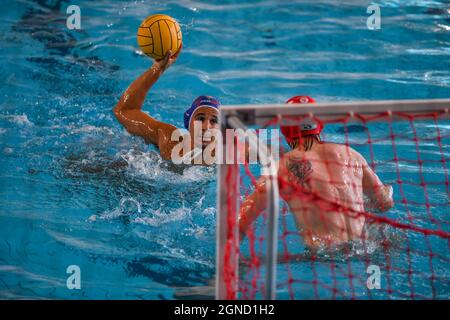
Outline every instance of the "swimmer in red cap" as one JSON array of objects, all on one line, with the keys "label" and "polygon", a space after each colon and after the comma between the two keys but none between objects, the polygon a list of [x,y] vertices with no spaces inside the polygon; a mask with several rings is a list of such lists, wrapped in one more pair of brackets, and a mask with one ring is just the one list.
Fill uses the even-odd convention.
[{"label": "swimmer in red cap", "polygon": [[[175,62],[181,50],[181,47],[177,53],[173,54],[169,51],[163,59],[154,62],[152,66],[131,84],[126,90],[113,110],[115,115],[118,120],[126,129],[131,134],[142,137],[147,143],[151,143],[158,147],[162,158],[167,160],[172,159],[172,152],[176,146],[181,142],[177,141],[172,141],[172,133],[178,128],[170,124],[157,120],[141,110],[146,96],[150,89],[164,72]],[[216,98],[208,96],[198,96],[184,114],[184,126],[190,132],[191,142],[189,148],[183,148],[177,156],[181,158],[189,157],[189,159],[199,156],[204,148],[213,141],[210,133],[212,129],[218,129],[218,119],[220,103]],[[194,122],[198,123],[201,130],[194,131]]]},{"label": "swimmer in red cap", "polygon": [[[362,155],[348,146],[341,144],[323,142],[320,136],[323,128],[323,124],[308,117],[296,126],[282,126],[281,131],[291,149],[280,159],[278,173],[280,195],[288,204],[296,219],[297,225],[306,245],[310,248],[324,248],[343,244],[350,240],[357,240],[367,238],[365,222],[365,217],[359,213],[374,209],[383,212],[393,207],[392,186],[384,185],[368,165]],[[240,235],[244,236],[247,229],[250,225],[265,208],[266,198],[265,178],[260,178],[256,186],[255,192],[245,200],[241,208],[239,219]],[[300,108],[300,104],[315,103],[312,98],[305,96],[296,96],[286,102]],[[371,201],[365,203],[364,195]]]}]

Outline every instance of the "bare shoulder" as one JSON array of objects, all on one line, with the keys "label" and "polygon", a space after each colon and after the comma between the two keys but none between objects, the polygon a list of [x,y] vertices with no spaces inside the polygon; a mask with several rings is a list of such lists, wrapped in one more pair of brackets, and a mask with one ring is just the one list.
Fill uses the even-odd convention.
[{"label": "bare shoulder", "polygon": [[279,162],[281,168],[282,167],[287,167],[290,163],[301,160],[301,159],[305,158],[304,154],[305,153],[299,150],[291,150],[283,155]]},{"label": "bare shoulder", "polygon": [[367,165],[367,161],[366,160],[361,153],[360,153],[354,149],[350,147],[348,147],[350,155],[353,160],[359,164],[364,166]]},{"label": "bare shoulder", "polygon": [[346,158],[350,157],[352,159],[365,161],[364,157],[357,151],[350,146],[344,144],[332,143],[324,143],[323,147],[327,156],[332,158],[335,157],[342,158]]}]

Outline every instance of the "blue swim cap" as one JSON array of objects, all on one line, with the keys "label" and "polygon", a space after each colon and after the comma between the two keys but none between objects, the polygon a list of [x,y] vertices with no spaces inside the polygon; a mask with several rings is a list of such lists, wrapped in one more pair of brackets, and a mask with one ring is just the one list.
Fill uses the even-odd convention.
[{"label": "blue swim cap", "polygon": [[193,102],[190,108],[185,111],[184,116],[184,125],[186,129],[189,129],[191,118],[197,108],[202,107],[210,107],[219,110],[220,104],[219,100],[211,96],[198,96]]}]

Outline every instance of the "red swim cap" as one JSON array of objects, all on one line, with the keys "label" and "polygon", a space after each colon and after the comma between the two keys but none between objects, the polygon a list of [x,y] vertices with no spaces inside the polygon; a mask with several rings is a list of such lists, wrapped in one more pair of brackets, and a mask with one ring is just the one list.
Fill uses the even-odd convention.
[{"label": "red swim cap", "polygon": [[287,104],[302,104],[315,103],[316,101],[312,98],[308,96],[295,96],[286,101]]},{"label": "red swim cap", "polygon": [[[319,123],[309,118],[305,118],[299,125],[295,126],[281,126],[281,132],[284,136],[289,144],[291,142],[295,139],[298,139],[303,136],[312,135],[319,135],[322,131],[323,127],[323,123]],[[304,104],[315,103],[314,99],[308,96],[296,96],[289,99],[286,103],[289,104]]]}]

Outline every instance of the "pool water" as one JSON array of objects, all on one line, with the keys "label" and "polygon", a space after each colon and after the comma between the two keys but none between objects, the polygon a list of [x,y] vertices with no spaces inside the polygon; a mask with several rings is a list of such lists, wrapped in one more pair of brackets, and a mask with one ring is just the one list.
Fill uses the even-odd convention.
[{"label": "pool water", "polygon": [[[171,299],[182,297],[186,288],[208,285],[215,272],[216,169],[199,167],[179,168],[162,161],[155,148],[126,133],[113,116],[112,109],[127,86],[151,65],[151,60],[139,52],[135,38],[136,28],[147,15],[164,12],[178,19],[183,31],[183,51],[175,65],[168,70],[150,92],[144,109],[157,118],[181,127],[183,112],[198,95],[207,94],[219,97],[223,104],[279,103],[294,95],[307,94],[319,101],[422,98],[450,98],[450,15],[447,1],[379,1],[382,17],[380,31],[367,30],[366,24],[368,1],[259,1],[76,1],[82,10],[81,31],[67,30],[66,23],[68,1],[23,0],[1,2],[0,56],[1,106],[0,115],[0,298],[93,299]],[[437,298],[450,298],[449,267],[437,261],[439,273],[447,280],[437,288]],[[81,290],[69,290],[66,285],[69,265],[78,265],[81,271]],[[437,189],[434,200],[448,202],[448,193]],[[394,170],[380,168],[383,179],[394,180]],[[448,256],[448,247],[439,242],[437,251]],[[449,123],[441,123],[441,134],[450,133]],[[447,213],[443,206],[436,216],[445,221]],[[308,267],[300,265],[298,269],[308,273]],[[289,297],[282,289],[279,298]],[[448,158],[448,138],[444,150]]]}]

